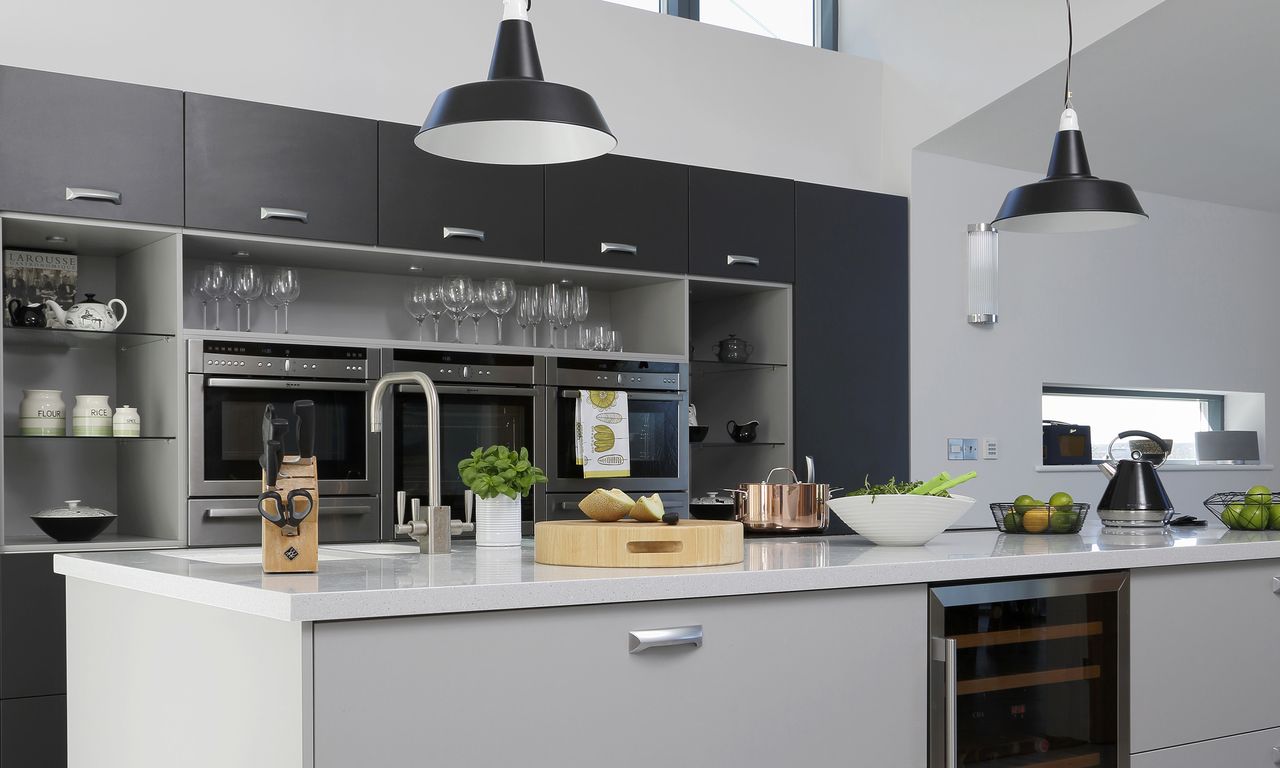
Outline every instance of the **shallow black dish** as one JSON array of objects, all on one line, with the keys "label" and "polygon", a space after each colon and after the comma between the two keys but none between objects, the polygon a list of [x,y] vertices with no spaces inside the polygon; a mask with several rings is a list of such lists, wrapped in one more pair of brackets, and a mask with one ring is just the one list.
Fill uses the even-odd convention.
[{"label": "shallow black dish", "polygon": [[709,430],[709,426],[689,426],[689,438],[691,443],[701,443],[706,437]]},{"label": "shallow black dish", "polygon": [[42,531],[59,542],[84,542],[91,541],[107,529],[116,519],[116,515],[104,516],[93,515],[65,516],[57,517],[32,515],[31,518]]}]

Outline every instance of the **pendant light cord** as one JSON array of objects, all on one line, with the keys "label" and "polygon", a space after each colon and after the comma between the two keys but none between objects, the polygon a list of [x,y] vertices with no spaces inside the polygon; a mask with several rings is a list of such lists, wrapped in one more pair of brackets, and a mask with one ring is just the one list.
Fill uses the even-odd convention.
[{"label": "pendant light cord", "polygon": [[1066,74],[1066,78],[1064,86],[1064,109],[1071,109],[1071,97],[1070,84],[1073,48],[1073,31],[1071,7],[1070,0],[1066,0],[1067,13],[1068,19],[1068,54]]}]

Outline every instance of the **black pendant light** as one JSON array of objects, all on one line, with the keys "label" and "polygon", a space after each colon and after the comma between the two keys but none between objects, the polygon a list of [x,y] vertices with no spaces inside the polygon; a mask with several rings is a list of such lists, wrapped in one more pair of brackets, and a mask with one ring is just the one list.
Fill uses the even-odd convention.
[{"label": "black pendant light", "polygon": [[1064,90],[1064,110],[1054,142],[1046,179],[1010,190],[993,223],[1000,231],[1047,233],[1093,231],[1123,227],[1148,219],[1131,187],[1122,182],[1099,179],[1091,173],[1076,113],[1071,105],[1070,77],[1073,42],[1070,1],[1067,0],[1069,43],[1066,86]]},{"label": "black pendant light", "polygon": [[610,152],[617,144],[594,99],[582,90],[544,80],[532,27],[527,15],[532,0],[504,0],[504,15],[499,28],[488,80],[452,87],[439,94],[414,143],[426,152],[453,159],[480,163],[518,165],[554,164],[587,159]]}]

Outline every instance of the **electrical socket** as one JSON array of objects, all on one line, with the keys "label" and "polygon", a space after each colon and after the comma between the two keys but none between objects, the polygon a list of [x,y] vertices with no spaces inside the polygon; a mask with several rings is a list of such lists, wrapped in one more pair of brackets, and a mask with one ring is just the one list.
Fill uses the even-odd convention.
[{"label": "electrical socket", "polygon": [[948,442],[947,459],[953,461],[969,461],[978,459],[978,440],[975,438],[948,438]]}]

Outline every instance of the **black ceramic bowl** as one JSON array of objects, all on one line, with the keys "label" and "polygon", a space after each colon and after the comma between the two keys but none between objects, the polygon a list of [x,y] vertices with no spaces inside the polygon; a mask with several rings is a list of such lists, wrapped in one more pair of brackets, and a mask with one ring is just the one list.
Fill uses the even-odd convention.
[{"label": "black ceramic bowl", "polygon": [[702,520],[732,520],[736,519],[736,507],[732,504],[690,504],[690,510],[691,518]]},{"label": "black ceramic bowl", "polygon": [[691,443],[701,443],[706,437],[709,430],[709,426],[689,426],[689,439]]},{"label": "black ceramic bowl", "polygon": [[60,517],[31,515],[31,518],[42,531],[59,542],[89,542],[107,529],[116,519],[116,515],[103,516],[89,515],[65,516]]}]

